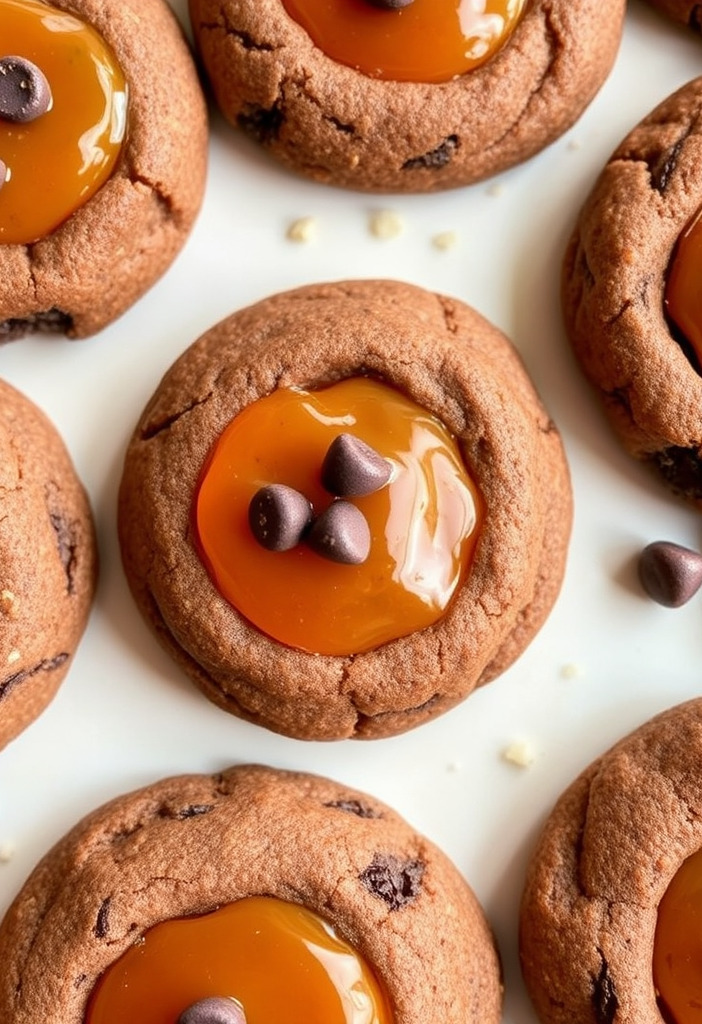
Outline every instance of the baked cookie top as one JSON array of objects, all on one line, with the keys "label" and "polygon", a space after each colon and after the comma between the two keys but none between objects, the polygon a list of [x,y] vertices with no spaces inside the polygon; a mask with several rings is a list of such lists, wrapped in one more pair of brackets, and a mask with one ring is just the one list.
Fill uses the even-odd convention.
[{"label": "baked cookie top", "polygon": [[[393,1024],[422,1024],[430,1019],[453,1024],[498,1024],[502,1004],[499,965],[491,933],[475,896],[447,858],[388,807],[362,793],[315,776],[244,765],[213,776],[171,778],[111,802],[82,821],[40,862],[0,925],[0,1016],[14,1024],[83,1024],[89,998],[101,976],[156,924],[205,914],[253,896],[266,896],[316,912],[365,958],[387,996]],[[159,1001],[169,999],[169,983],[160,984],[153,975],[142,1020],[159,1020]],[[236,992],[209,991],[207,978],[193,981],[198,996],[241,996]],[[173,977],[188,970],[185,960],[169,966]],[[275,987],[275,965],[267,964],[268,988]]]},{"label": "baked cookie top", "polygon": [[[287,166],[318,181],[361,190],[401,192],[423,192],[467,184],[494,174],[536,153],[566,130],[587,106],[607,76],[619,47],[625,0],[610,0],[605,8],[594,0],[530,0],[503,46],[486,61],[467,73],[451,66],[446,81],[390,80],[396,72],[391,69],[384,80],[351,65],[367,60],[368,37],[392,39],[410,19],[418,18],[416,49],[423,57],[430,49],[424,42],[430,38],[437,47],[440,34],[431,18],[459,19],[455,2],[415,0],[409,8],[382,11],[365,0],[337,0],[323,6],[352,23],[335,34],[345,43],[353,33],[355,17],[363,22],[355,52],[345,64],[330,56],[290,12],[291,3],[279,0],[189,0],[194,35],[218,103],[227,119],[243,128]],[[484,19],[487,25],[504,24],[504,14],[462,14],[466,21]],[[484,49],[487,42],[469,31],[463,50]],[[298,4],[313,22],[323,13],[312,4]],[[492,1],[490,11],[506,6]],[[403,30],[402,54],[408,49]]]},{"label": "baked cookie top", "polygon": [[670,268],[681,234],[702,207],[702,79],[693,80],[663,102],[628,135],[610,158],[582,209],[565,257],[563,272],[563,303],[567,332],[584,371],[601,396],[610,421],[629,453],[654,465],[675,491],[698,503],[702,500],[702,472],[699,454],[702,443],[702,380],[699,361],[687,339],[671,323],[665,303]]},{"label": "baked cookie top", "polygon": [[88,500],[61,439],[44,414],[23,395],[0,380],[0,665],[0,749],[36,718],[53,697],[66,672],[86,624],[95,586],[97,558],[96,543]]},{"label": "baked cookie top", "polygon": [[[195,343],[165,376],[137,426],[127,452],[120,493],[119,528],[125,570],[137,604],[165,647],[216,704],[242,717],[298,738],[376,737],[400,732],[438,715],[505,669],[522,651],[546,618],[560,588],[571,522],[570,484],[560,437],[541,404],[513,347],[498,330],[463,303],[396,282],[361,281],[310,286],[269,298],[224,320]],[[213,446],[236,417],[261,399],[288,389],[316,389],[356,378],[378,380],[413,401],[453,433],[459,454],[485,506],[470,566],[442,616],[432,624],[371,647],[336,655],[273,640],[224,598],[201,557],[194,525],[194,501]],[[271,582],[267,603],[289,601],[288,588]],[[323,626],[329,595],[320,587],[314,608]],[[355,604],[363,609],[364,589],[360,589]]]},{"label": "baked cookie top", "polygon": [[[127,309],[167,268],[186,239],[201,203],[205,179],[207,136],[206,109],[194,66],[177,20],[164,0],[56,0],[50,6],[36,0],[1,0],[0,9],[6,29],[5,44],[24,51],[16,56],[35,66],[28,79],[26,64],[3,75],[3,83],[44,80],[50,96],[48,109],[16,131],[17,104],[0,103],[0,340],[16,337],[30,330],[64,331],[75,338],[93,334]],[[92,168],[104,165],[107,177],[102,184],[91,178]],[[47,206],[46,216],[36,221],[35,214]]]},{"label": "baked cookie top", "polygon": [[695,700],[676,707],[652,719],[595,761],[562,796],[549,817],[530,864],[521,908],[520,945],[524,978],[540,1019],[547,1024],[600,1024],[604,1021],[620,1024],[659,1024],[663,1018],[654,983],[653,960],[660,903],[684,860],[702,849],[702,791],[699,768],[702,751],[702,701]]}]

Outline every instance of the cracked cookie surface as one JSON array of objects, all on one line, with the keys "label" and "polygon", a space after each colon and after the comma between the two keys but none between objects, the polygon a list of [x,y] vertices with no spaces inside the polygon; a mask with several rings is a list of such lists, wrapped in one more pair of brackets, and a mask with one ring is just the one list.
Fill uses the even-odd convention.
[{"label": "cracked cookie surface", "polygon": [[189,0],[193,30],[218,103],[227,119],[245,130],[288,167],[318,181],[368,191],[422,192],[468,184],[496,173],[533,155],[563,133],[579,116],[607,77],[618,48],[625,5],[623,0],[610,0],[605,9],[597,0],[532,0],[508,43],[491,60],[471,72],[439,84],[379,80],[334,61],[317,48],[303,28],[288,15],[281,0]]},{"label": "cracked cookie surface", "polygon": [[161,0],[57,0],[52,5],[73,15],[95,28],[116,55],[128,83],[128,132],[113,174],[89,201],[49,235],[30,245],[0,245],[0,343],[31,331],[64,332],[77,338],[94,334],[124,312],[164,273],[186,240],[201,203],[206,171],[207,121],[205,105],[193,63],[179,26],[168,5]]},{"label": "cracked cookie surface", "polygon": [[44,415],[24,396],[0,380],[0,749],[35,719],[53,697],[66,672],[86,623],[95,585],[97,555],[89,503],[60,437]]},{"label": "cracked cookie surface", "polygon": [[643,725],[587,768],[559,800],[546,825],[529,866],[521,913],[520,942],[524,978],[541,1021],[550,1024],[657,1024],[663,1020],[657,1004],[653,981],[652,956],[658,904],[682,862],[702,847],[702,788],[698,766],[702,757],[702,701],[695,700],[669,710]]},{"label": "cracked cookie surface", "polygon": [[[137,605],[163,645],[210,699],[227,711],[276,731],[306,739],[370,738],[399,733],[441,714],[464,699],[475,687],[494,678],[518,657],[544,622],[560,589],[571,523],[571,486],[559,434],[540,402],[514,348],[496,328],[459,301],[396,282],[358,281],[310,286],[272,297],[229,317],[198,340],[168,372],[145,411],[129,445],[120,492],[119,529],[125,570]],[[383,380],[438,417],[455,436],[467,468],[487,507],[472,567],[444,617],[434,625],[361,654],[341,657],[310,654],[281,645],[257,630],[220,595],[198,555],[192,536],[192,504],[201,470],[214,441],[241,410],[279,387],[319,388],[338,380],[366,374]]]},{"label": "cracked cookie surface", "polygon": [[82,1024],[88,997],[100,975],[150,927],[165,920],[204,913],[248,896],[265,895],[300,904],[322,916],[365,957],[388,994],[395,1024],[422,1024],[431,1019],[448,1024],[497,1024],[500,1018],[501,990],[499,962],[489,927],[475,897],[454,866],[431,842],[419,835],[391,809],[371,797],[320,777],[244,765],[213,776],[187,776],[166,780],[111,802],[82,821],[47,855],[24,886],[0,926],[0,1018],[13,1024]]},{"label": "cracked cookie surface", "polygon": [[653,465],[673,490],[700,505],[702,500],[702,377],[688,347],[673,334],[664,312],[664,291],[668,267],[679,235],[702,205],[702,78],[697,78],[664,101],[627,136],[609,160],[582,209],[563,264],[563,303],[566,328],[575,352],[589,380],[600,393],[609,420],[630,454]]}]

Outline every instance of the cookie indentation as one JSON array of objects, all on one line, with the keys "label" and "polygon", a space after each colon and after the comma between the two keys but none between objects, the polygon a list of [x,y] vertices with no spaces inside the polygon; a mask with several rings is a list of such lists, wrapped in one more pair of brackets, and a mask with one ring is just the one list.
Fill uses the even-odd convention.
[{"label": "cookie indentation", "polygon": [[366,819],[377,819],[383,816],[371,806],[364,804],[357,800],[346,800],[332,801],[324,804],[325,807],[334,808],[357,816]]},{"label": "cookie indentation", "polygon": [[250,104],[237,116],[237,123],[247,134],[260,144],[265,144],[275,141],[279,134],[284,118],[283,112],[278,104],[270,108],[266,108],[259,105]]},{"label": "cookie indentation", "polygon": [[420,860],[402,860],[393,855],[376,854],[372,862],[358,878],[371,894],[387,903],[391,911],[399,911],[415,901],[419,896],[425,868]]},{"label": "cookie indentation", "polygon": [[19,684],[41,672],[47,671],[51,671],[61,666],[70,657],[68,653],[63,652],[50,659],[44,660],[37,665],[30,669],[22,670],[0,681],[0,700],[8,696],[11,691]]}]

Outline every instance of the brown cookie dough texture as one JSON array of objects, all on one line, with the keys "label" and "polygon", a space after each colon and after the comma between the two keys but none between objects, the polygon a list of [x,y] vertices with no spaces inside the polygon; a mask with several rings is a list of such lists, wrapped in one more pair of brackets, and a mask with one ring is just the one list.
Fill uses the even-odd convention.
[{"label": "brown cookie dough texture", "polygon": [[189,0],[195,37],[218,103],[226,118],[247,131],[288,167],[318,181],[368,191],[422,192],[468,184],[496,173],[535,154],[571,126],[598,91],[612,66],[619,45],[625,0],[532,0],[509,42],[489,62],[467,74],[439,84],[376,80],[329,58],[315,46],[306,31],[288,15],[281,0]]},{"label": "brown cookie dough texture", "polygon": [[666,712],[645,724],[591,765],[561,797],[547,822],[528,871],[521,913],[521,956],[525,980],[541,1022],[551,1024],[662,1024],[652,978],[652,955],[658,904],[682,862],[702,847],[702,701],[694,700]]},{"label": "brown cookie dough texture", "polygon": [[176,19],[164,0],[52,0],[52,5],[73,14],[96,29],[114,52],[129,83],[128,132],[113,174],[95,195],[52,233],[32,245],[0,245],[0,343],[34,330],[63,331],[75,339],[94,334],[128,309],[164,273],[182,247],[200,207],[205,181],[207,136],[206,107],[191,58]]},{"label": "brown cookie dough texture", "polygon": [[[195,343],[168,372],[141,418],[128,449],[120,496],[120,533],[124,565],[136,602],[162,643],[210,699],[228,711],[279,732],[305,739],[366,738],[395,734],[427,721],[460,702],[473,688],[499,675],[524,649],[547,617],[561,585],[571,520],[571,491],[560,436],[543,408],[513,347],[496,328],[463,303],[397,282],[362,281],[310,286],[269,298],[224,320]],[[319,387],[362,373],[385,380],[441,419],[458,438],[463,457],[486,502],[487,510],[472,570],[443,619],[432,627],[354,657],[309,655],[274,642],[250,625],[216,590],[195,550],[190,526],[193,497],[207,452],[229,422],[249,404],[280,387]]]},{"label": "brown cookie dough texture", "polygon": [[648,2],[675,20],[684,24],[698,32],[702,32],[702,4],[687,0],[648,0]]},{"label": "brown cookie dough texture", "polygon": [[44,858],[22,889],[0,927],[0,1019],[17,1024],[82,1024],[88,996],[101,974],[150,927],[164,920],[205,913],[248,896],[264,895],[303,905],[329,921],[367,960],[389,995],[395,1024],[499,1024],[501,997],[499,961],[489,928],[475,896],[446,856],[378,800],[319,777],[244,765],[213,776],[191,776],[169,779],[118,799],[88,816]]},{"label": "brown cookie dough texture", "polygon": [[0,750],[42,712],[53,697],[66,672],[87,620],[95,584],[96,550],[90,510],[86,496],[64,446],[52,424],[28,399],[0,380]]},{"label": "brown cookie dough texture", "polygon": [[654,464],[673,490],[702,505],[702,380],[685,347],[672,334],[664,313],[663,299],[667,270],[678,236],[702,204],[702,81],[699,77],[668,98],[631,132],[611,157],[584,206],[566,254],[563,276],[564,315],[569,338],[586,374],[601,396],[609,419],[630,455]]}]

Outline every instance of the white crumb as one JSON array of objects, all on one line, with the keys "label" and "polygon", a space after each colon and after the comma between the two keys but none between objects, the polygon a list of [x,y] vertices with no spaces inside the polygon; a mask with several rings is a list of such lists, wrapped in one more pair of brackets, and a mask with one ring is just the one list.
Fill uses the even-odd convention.
[{"label": "white crumb", "polygon": [[572,139],[567,143],[567,148],[572,151],[576,151],[582,149],[582,144],[581,140],[577,139]]},{"label": "white crumb", "polygon": [[489,185],[486,191],[489,196],[494,197],[498,197],[503,194],[504,190],[504,186],[499,183],[494,183]]},{"label": "white crumb", "polygon": [[458,237],[455,231],[445,231],[437,234],[432,237],[432,243],[435,248],[442,251],[449,250],[457,245]]},{"label": "white crumb", "polygon": [[20,659],[21,656],[19,650],[15,649],[11,650],[7,657],[7,664],[12,664]]},{"label": "white crumb", "polygon": [[372,212],[369,219],[369,229],[371,234],[375,237],[384,240],[394,238],[401,234],[404,229],[404,223],[400,215],[391,210],[381,210]]},{"label": "white crumb", "polygon": [[533,746],[527,741],[514,741],[504,749],[501,756],[507,761],[520,767],[528,767],[534,760],[536,755]]},{"label": "white crumb", "polygon": [[317,228],[317,223],[314,217],[310,216],[306,216],[297,219],[290,224],[287,231],[286,236],[289,240],[298,243],[308,243],[315,237]]},{"label": "white crumb", "polygon": [[581,665],[574,663],[568,663],[563,665],[560,672],[562,678],[570,680],[580,678],[585,674]]},{"label": "white crumb", "polygon": [[9,863],[15,853],[15,845],[9,842],[0,843],[0,864]]}]

